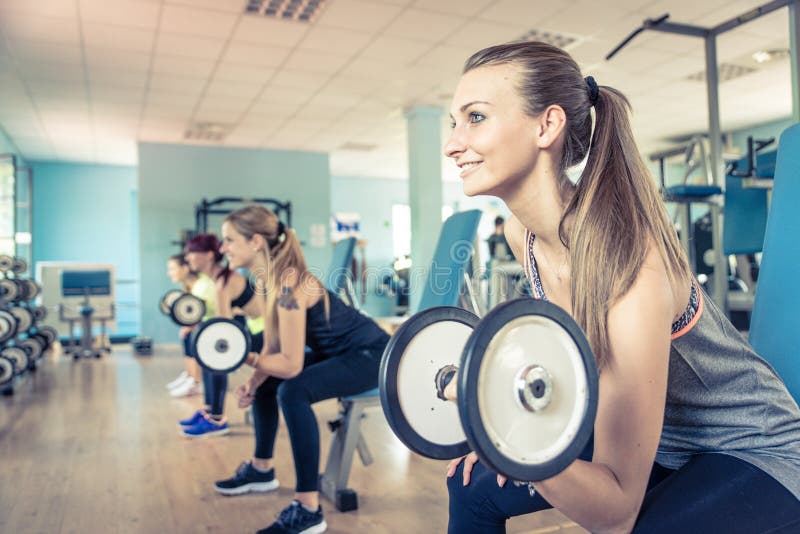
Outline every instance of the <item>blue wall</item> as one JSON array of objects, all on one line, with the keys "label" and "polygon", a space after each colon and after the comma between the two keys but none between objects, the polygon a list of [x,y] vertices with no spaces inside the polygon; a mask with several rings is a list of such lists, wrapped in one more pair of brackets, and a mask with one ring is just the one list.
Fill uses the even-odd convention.
[{"label": "blue wall", "polygon": [[[267,197],[292,202],[292,223],[304,246],[309,268],[325,269],[330,261],[330,246],[327,238],[331,201],[331,184],[327,153],[297,152],[145,143],[139,145],[139,233],[141,273],[141,333],[160,342],[176,342],[177,328],[157,311],[157,301],[170,285],[165,273],[166,258],[180,250],[171,242],[178,240],[181,228],[194,228],[194,206],[204,197],[211,199],[224,196],[239,197]],[[326,241],[320,245],[311,241],[311,225],[324,225]],[[209,230],[219,232],[222,216],[209,217]]]},{"label": "blue wall", "polygon": [[117,302],[117,333],[125,335],[135,334],[139,331],[138,304],[138,252],[134,241],[137,216],[134,202],[136,193],[136,168],[125,166],[78,164],[58,162],[32,162],[33,174],[33,263],[40,261],[71,261],[93,263],[110,263],[115,265]]}]

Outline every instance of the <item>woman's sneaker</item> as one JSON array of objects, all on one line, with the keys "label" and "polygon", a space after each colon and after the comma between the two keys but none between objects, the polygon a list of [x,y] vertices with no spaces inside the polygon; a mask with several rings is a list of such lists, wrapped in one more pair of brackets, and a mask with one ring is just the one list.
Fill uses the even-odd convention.
[{"label": "woman's sneaker", "polygon": [[295,499],[291,505],[283,510],[279,515],[277,520],[267,528],[257,531],[257,534],[319,534],[327,531],[327,525],[323,516],[321,506],[314,512],[308,510],[297,501]]},{"label": "woman's sneaker", "polygon": [[193,415],[188,418],[179,421],[179,425],[183,427],[189,427],[199,423],[201,419],[203,419],[206,414],[204,410],[201,409],[196,411]]},{"label": "woman's sneaker", "polygon": [[201,391],[197,382],[193,378],[189,378],[169,392],[171,396],[177,398],[190,396],[199,395]]},{"label": "woman's sneaker", "polygon": [[215,482],[215,490],[219,493],[230,496],[244,494],[250,492],[265,492],[274,490],[279,487],[279,483],[274,474],[274,469],[265,472],[254,468],[251,462],[243,462],[237,469],[234,476],[228,479]]},{"label": "woman's sneaker", "polygon": [[180,385],[189,378],[188,372],[183,371],[177,378],[165,385],[168,390],[171,390]]},{"label": "woman's sneaker", "polygon": [[183,434],[187,437],[194,438],[218,436],[228,434],[230,430],[227,423],[224,419],[220,421],[216,421],[206,414],[203,414],[202,418],[195,424],[183,429]]}]

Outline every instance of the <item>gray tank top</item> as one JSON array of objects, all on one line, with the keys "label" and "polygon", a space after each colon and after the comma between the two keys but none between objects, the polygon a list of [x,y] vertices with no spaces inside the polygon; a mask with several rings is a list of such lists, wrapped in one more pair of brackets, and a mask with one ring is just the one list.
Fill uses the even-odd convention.
[{"label": "gray tank top", "polygon": [[[694,282],[689,305],[681,318],[673,324],[664,423],[655,461],[668,469],[679,469],[695,454],[712,453],[728,454],[754,465],[774,478],[800,500],[800,409],[782,381],[771,366],[759,356],[716,306]],[[534,290],[534,297],[547,300],[540,281],[532,247],[535,236],[526,231],[525,272]]]}]

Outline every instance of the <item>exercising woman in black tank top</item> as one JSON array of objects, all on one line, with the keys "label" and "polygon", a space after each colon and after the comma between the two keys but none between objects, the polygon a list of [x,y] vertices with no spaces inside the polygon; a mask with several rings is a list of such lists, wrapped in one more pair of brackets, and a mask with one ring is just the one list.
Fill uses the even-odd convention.
[{"label": "exercising woman in black tank top", "polygon": [[[322,533],[327,527],[319,505],[318,488],[319,444],[318,425],[311,405],[322,400],[364,392],[377,386],[379,363],[389,336],[370,319],[342,303],[337,296],[326,291],[320,281],[308,272],[303,254],[294,232],[284,227],[273,212],[259,206],[250,206],[230,214],[223,225],[223,249],[232,267],[244,267],[260,275],[255,280],[257,294],[265,295],[266,341],[264,349],[258,353],[252,352],[246,362],[256,370],[251,379],[237,390],[240,407],[253,406],[256,447],[253,459],[241,465],[234,478],[216,483],[217,492],[233,495],[254,491],[269,491],[278,487],[272,465],[279,404],[289,432],[296,470],[295,500],[281,512],[277,521],[262,532],[276,533],[291,532]],[[313,350],[306,355],[306,345]]]}]

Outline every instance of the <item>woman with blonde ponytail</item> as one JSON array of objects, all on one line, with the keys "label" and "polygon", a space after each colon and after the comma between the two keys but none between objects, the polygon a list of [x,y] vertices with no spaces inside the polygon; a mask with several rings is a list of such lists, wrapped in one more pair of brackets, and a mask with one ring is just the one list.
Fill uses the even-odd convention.
[{"label": "woman with blonde ponytail", "polygon": [[256,442],[253,458],[241,464],[233,477],[216,483],[215,490],[226,495],[236,495],[254,491],[271,491],[278,487],[273,466],[273,454],[280,407],[289,432],[296,473],[295,499],[278,516],[277,521],[259,532],[270,533],[317,534],[327,530],[318,497],[319,448],[318,425],[311,404],[327,399],[357,394],[377,387],[379,363],[389,336],[370,319],[344,303],[308,271],[303,253],[294,231],[284,225],[273,212],[261,206],[252,205],[229,214],[222,226],[223,243],[222,248],[232,269],[245,268],[250,272],[262,301],[265,320],[264,348],[250,354],[246,363],[254,368],[253,376],[236,391],[241,409],[252,405]]},{"label": "woman with blonde ponytail", "polygon": [[[599,400],[593,439],[581,456],[557,476],[531,484],[512,484],[484,468],[473,453],[449,464],[450,533],[504,533],[506,518],[553,507],[591,532],[800,532],[800,410],[773,369],[759,357],[696,283],[666,213],[657,188],[641,158],[630,130],[628,100],[618,91],[582,75],[576,62],[564,51],[543,43],[518,41],[481,50],[468,59],[451,105],[452,132],[444,151],[460,169],[466,195],[493,195],[503,199],[512,213],[504,232],[534,289],[534,297],[551,301],[571,314],[586,333],[600,368]],[[585,160],[587,165],[574,182],[565,172]]]}]

